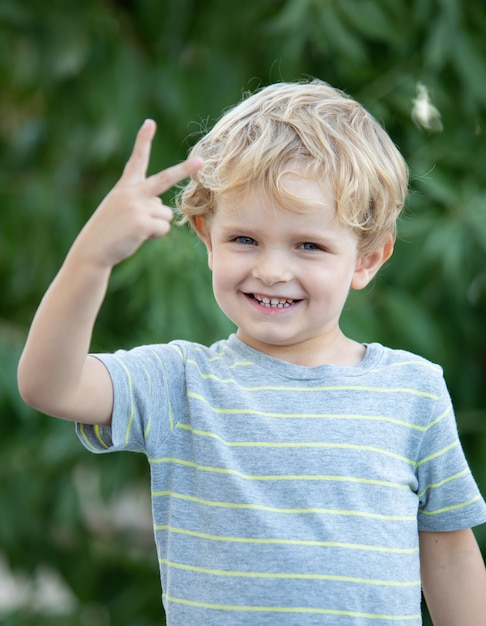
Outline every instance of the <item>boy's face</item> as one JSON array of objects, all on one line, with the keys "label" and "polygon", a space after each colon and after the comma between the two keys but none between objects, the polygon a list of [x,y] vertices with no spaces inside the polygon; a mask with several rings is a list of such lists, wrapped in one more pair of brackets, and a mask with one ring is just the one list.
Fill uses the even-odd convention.
[{"label": "boy's face", "polygon": [[360,289],[368,283],[385,258],[373,255],[359,256],[357,235],[337,220],[333,193],[318,184],[293,174],[284,174],[284,181],[288,191],[313,202],[304,213],[296,213],[282,208],[271,198],[256,190],[239,197],[221,197],[215,213],[206,221],[201,235],[207,247],[215,297],[221,309],[238,328],[237,335],[243,342],[273,357],[305,365],[333,362],[347,363],[360,361],[356,344],[345,337],[339,327],[339,320],[350,288]]}]

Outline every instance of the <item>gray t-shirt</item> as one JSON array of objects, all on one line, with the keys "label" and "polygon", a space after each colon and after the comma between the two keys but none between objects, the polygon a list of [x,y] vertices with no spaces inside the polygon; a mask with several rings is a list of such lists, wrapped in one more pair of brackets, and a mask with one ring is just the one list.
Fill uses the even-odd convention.
[{"label": "gray t-shirt", "polygon": [[354,367],[326,365],[310,368],[279,361],[250,348],[234,335],[209,347],[182,341],[118,352],[113,355],[97,355],[107,366],[115,386],[112,428],[77,425],[80,440],[92,451],[134,450],[146,453],[150,463],[154,524],[167,624],[242,625],[421,625],[421,597],[418,531],[448,531],[472,527],[486,521],[486,506],[471,475],[458,438],[452,406],[440,368],[416,355],[370,343],[363,361]]}]

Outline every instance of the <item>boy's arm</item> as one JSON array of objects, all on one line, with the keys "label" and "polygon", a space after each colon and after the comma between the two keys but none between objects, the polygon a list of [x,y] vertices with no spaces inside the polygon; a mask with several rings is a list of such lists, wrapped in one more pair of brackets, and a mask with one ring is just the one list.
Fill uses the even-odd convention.
[{"label": "boy's arm", "polygon": [[100,361],[88,355],[93,328],[105,295],[112,268],[119,262],[133,254],[144,241],[163,236],[169,231],[173,212],[161,203],[159,195],[200,168],[202,162],[197,159],[189,160],[147,178],[146,174],[156,124],[150,120],[143,125],[138,134],[132,154],[119,181],[103,201],[76,239],[61,269],[45,295],[34,318],[18,368],[19,391],[26,402],[41,411],[60,418],[87,423],[110,424],[113,402],[113,391],[110,376]]},{"label": "boy's arm", "polygon": [[424,594],[434,626],[486,626],[486,572],[485,565],[473,533],[471,529],[450,532],[420,532],[421,575]]}]

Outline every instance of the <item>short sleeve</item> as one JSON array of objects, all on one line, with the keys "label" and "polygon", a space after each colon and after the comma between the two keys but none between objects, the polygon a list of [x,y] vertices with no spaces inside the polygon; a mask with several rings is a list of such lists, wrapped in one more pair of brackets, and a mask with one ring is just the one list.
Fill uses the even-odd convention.
[{"label": "short sleeve", "polygon": [[486,521],[486,506],[478,487],[472,475],[459,439],[452,403],[445,382],[442,377],[439,383],[439,393],[437,409],[426,428],[423,436],[417,461],[418,493],[419,502],[418,521],[418,530],[429,531],[450,531],[473,527]]},{"label": "short sleeve", "polygon": [[83,445],[91,451],[97,453],[102,453],[123,450],[153,454],[170,434],[183,411],[185,394],[184,355],[179,347],[170,345],[142,346],[129,351],[118,351],[113,354],[93,355],[104,363],[112,379],[114,394],[112,425],[108,427],[76,423],[76,431]]}]

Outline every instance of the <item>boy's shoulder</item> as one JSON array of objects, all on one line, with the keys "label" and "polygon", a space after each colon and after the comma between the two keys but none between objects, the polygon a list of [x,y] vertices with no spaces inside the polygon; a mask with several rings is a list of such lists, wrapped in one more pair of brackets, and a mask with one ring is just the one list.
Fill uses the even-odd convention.
[{"label": "boy's shoulder", "polygon": [[443,368],[439,365],[418,354],[406,350],[387,347],[377,343],[367,344],[367,352],[375,356],[372,371],[375,377],[389,383],[393,381],[409,386],[416,386],[422,389],[427,388],[431,391],[442,391],[445,386]]},{"label": "boy's shoulder", "polygon": [[380,360],[382,364],[392,365],[395,364],[408,365],[413,367],[429,369],[442,375],[442,367],[436,363],[431,361],[421,355],[402,349],[388,347],[376,342],[372,343],[366,344],[369,350],[380,352],[381,356]]}]

